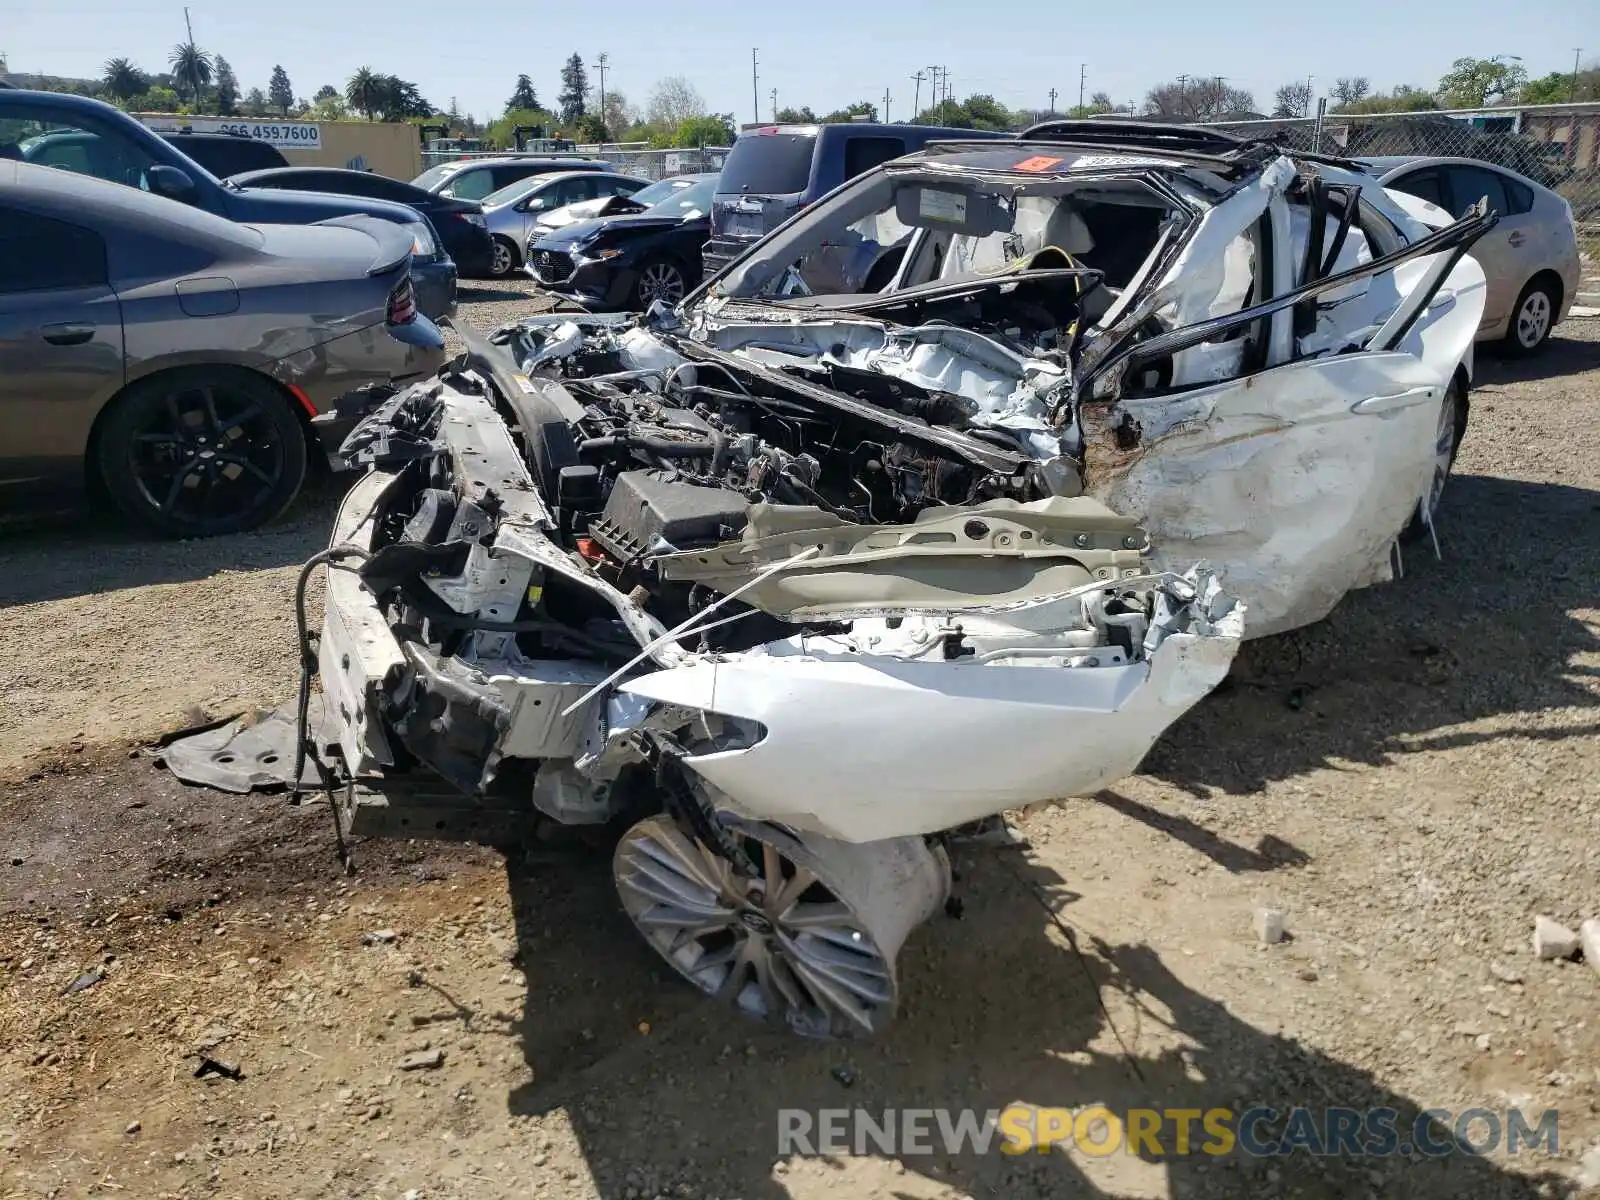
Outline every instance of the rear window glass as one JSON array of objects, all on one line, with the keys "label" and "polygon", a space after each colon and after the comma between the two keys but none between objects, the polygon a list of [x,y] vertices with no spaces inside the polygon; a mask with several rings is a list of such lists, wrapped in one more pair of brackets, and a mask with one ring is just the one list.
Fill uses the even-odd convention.
[{"label": "rear window glass", "polygon": [[455,164],[440,164],[426,170],[412,181],[413,185],[427,190],[431,189],[454,173],[459,169]]},{"label": "rear window glass", "polygon": [[1455,209],[1454,214],[1459,220],[1469,207],[1487,196],[1489,210],[1505,215],[1508,211],[1505,193],[1500,176],[1496,173],[1478,168],[1464,167],[1451,167],[1450,174]]},{"label": "rear window glass", "polygon": [[1388,186],[1440,206],[1445,204],[1438,174],[1432,171],[1427,171],[1404,176],[1388,184]]},{"label": "rear window glass", "polygon": [[759,194],[791,194],[805,191],[810,178],[812,158],[816,140],[814,134],[744,134],[736,140],[725,162],[718,190],[723,193],[744,192]]},{"label": "rear window glass", "polygon": [[903,156],[906,152],[905,142],[900,138],[863,136],[848,138],[845,151],[845,173],[847,178],[852,178],[884,162]]},{"label": "rear window glass", "polygon": [[1501,178],[1506,192],[1508,216],[1529,212],[1533,206],[1534,194],[1531,188],[1511,178],[1502,176]]}]

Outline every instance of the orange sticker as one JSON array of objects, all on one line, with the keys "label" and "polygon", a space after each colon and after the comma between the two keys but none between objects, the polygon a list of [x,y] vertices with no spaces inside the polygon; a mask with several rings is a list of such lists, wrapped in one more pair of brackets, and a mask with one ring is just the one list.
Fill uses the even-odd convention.
[{"label": "orange sticker", "polygon": [[1020,172],[1041,173],[1063,161],[1060,157],[1035,156],[1017,163],[1013,169]]}]

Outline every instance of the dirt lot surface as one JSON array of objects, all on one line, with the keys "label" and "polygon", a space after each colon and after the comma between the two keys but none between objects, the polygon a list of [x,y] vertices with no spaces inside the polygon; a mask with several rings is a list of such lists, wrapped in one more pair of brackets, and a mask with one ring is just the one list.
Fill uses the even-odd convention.
[{"label": "dirt lot surface", "polygon": [[[903,1013],[886,1037],[867,1045],[810,1044],[743,1023],[678,983],[624,922],[603,855],[555,848],[530,857],[427,843],[361,844],[353,877],[338,871],[325,808],[182,789],[134,747],[198,709],[214,716],[289,696],[295,669],[290,604],[295,564],[323,543],[335,489],[328,487],[266,533],[200,544],[161,546],[80,524],[0,545],[0,1196],[525,1198],[530,1197],[952,1200],[956,1197],[1524,1197],[1569,1195],[1600,1170],[1600,975],[1583,963],[1534,961],[1527,942],[1536,913],[1576,924],[1600,907],[1600,321],[1572,322],[1534,363],[1482,362],[1469,434],[1440,529],[1442,560],[1413,549],[1398,583],[1351,597],[1321,626],[1248,646],[1229,681],[1157,745],[1140,774],[1103,793],[1018,817],[1027,846],[959,851],[961,918],[941,917],[914,935],[902,959]],[[1395,1108],[1403,1131],[1422,1109],[1560,1110],[1558,1151],[1450,1157],[942,1155],[780,1156],[777,1109],[999,1108],[1009,1104],[1174,1108],[1336,1106]],[[464,309],[487,328],[538,305],[515,294]],[[1267,947],[1252,928],[1260,905],[1285,911],[1292,937]],[[194,1075],[203,1053],[241,1069],[242,1078]]]}]

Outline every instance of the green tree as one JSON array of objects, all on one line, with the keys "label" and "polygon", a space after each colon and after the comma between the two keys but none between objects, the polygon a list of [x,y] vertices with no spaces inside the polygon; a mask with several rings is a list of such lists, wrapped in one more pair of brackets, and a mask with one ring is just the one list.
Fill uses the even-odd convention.
[{"label": "green tree", "polygon": [[586,143],[599,143],[612,140],[605,122],[599,113],[589,112],[580,117],[572,134],[575,140]]},{"label": "green tree", "polygon": [[350,111],[346,99],[334,88],[325,85],[317,93],[309,109],[309,115],[312,119],[322,121],[334,121],[347,119]]},{"label": "green tree", "polygon": [[803,106],[799,108],[784,107],[775,114],[775,122],[782,124],[811,124],[819,122],[817,116],[809,106]]},{"label": "green tree", "polygon": [[179,110],[181,102],[177,92],[170,87],[154,83],[147,91],[131,99],[127,106],[132,110],[148,112],[175,113]]},{"label": "green tree", "polygon": [[1542,104],[1592,101],[1600,98],[1600,63],[1592,62],[1578,72],[1552,72],[1526,84],[1520,92],[1520,102],[1526,104]]},{"label": "green tree", "polygon": [[515,110],[534,110],[540,107],[535,88],[528,74],[519,74],[512,94],[504,106],[504,111],[509,113]]},{"label": "green tree", "polygon": [[672,137],[671,144],[677,147],[730,146],[736,135],[734,120],[732,113],[706,114],[690,117],[680,122]]},{"label": "green tree", "polygon": [[574,53],[568,58],[561,71],[562,88],[557,99],[563,124],[575,124],[586,112],[586,96],[588,89],[587,75],[581,55]]},{"label": "green tree", "polygon": [[150,84],[144,73],[127,58],[112,58],[103,65],[103,85],[106,93],[116,100],[125,102],[146,91]]},{"label": "green tree", "polygon": [[177,44],[169,54],[169,63],[179,96],[192,99],[197,111],[202,111],[204,88],[212,82],[214,71],[214,61],[211,54],[203,50],[191,41]]},{"label": "green tree", "polygon": [[287,116],[289,109],[294,103],[295,99],[291,80],[284,68],[280,65],[275,65],[270,77],[267,94],[272,105],[280,110],[283,116]]},{"label": "green tree", "polygon": [[1331,112],[1340,115],[1358,115],[1424,111],[1438,109],[1439,105],[1432,94],[1425,90],[1399,84],[1388,94],[1369,94],[1356,101],[1334,107]]},{"label": "green tree", "polygon": [[1473,108],[1514,102],[1528,80],[1525,68],[1518,62],[1503,62],[1498,59],[1479,59],[1464,57],[1455,60],[1450,71],[1441,78],[1435,91],[1439,101],[1445,108]]},{"label": "green tree", "polygon": [[218,112],[223,115],[230,115],[235,112],[240,94],[237,78],[227,60],[219,55],[215,60],[215,71]]},{"label": "green tree", "polygon": [[382,110],[385,98],[386,77],[363,65],[347,81],[344,94],[350,108],[372,121]]},{"label": "green tree", "polygon": [[878,108],[868,101],[860,101],[841,109],[836,110],[820,118],[821,123],[849,123],[857,117],[864,117],[870,121],[876,121],[878,117]]},{"label": "green tree", "polygon": [[256,117],[266,116],[268,109],[269,99],[263,90],[258,87],[252,87],[243,99],[243,105],[246,113],[251,116]]},{"label": "green tree", "polygon": [[951,100],[931,106],[918,116],[917,123],[965,129],[977,129],[1001,131],[1012,129],[1021,123],[1018,114],[1013,114],[988,94],[975,94],[962,101]]}]

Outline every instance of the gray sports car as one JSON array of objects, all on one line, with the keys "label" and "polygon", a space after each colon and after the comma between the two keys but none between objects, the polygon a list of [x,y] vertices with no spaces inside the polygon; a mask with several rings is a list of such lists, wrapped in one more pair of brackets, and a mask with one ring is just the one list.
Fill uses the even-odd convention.
[{"label": "gray sports car", "polygon": [[129,515],[167,536],[204,536],[248,530],[281,513],[302,486],[313,445],[337,441],[354,416],[335,402],[356,390],[434,371],[445,361],[442,333],[417,310],[410,278],[411,235],[390,222],[354,215],[310,226],[237,224],[154,194],[69,172],[0,159],[0,520],[36,510],[72,508],[85,489],[100,491]]}]

